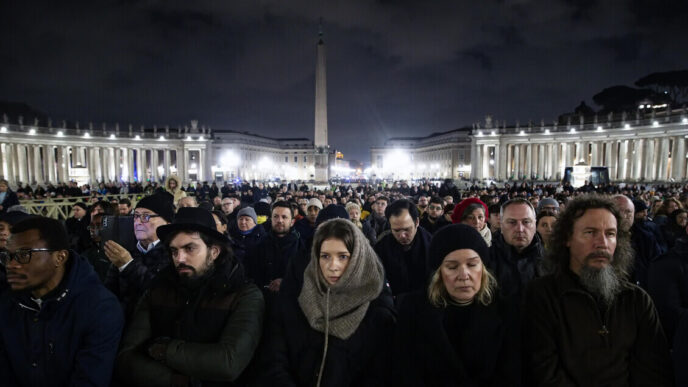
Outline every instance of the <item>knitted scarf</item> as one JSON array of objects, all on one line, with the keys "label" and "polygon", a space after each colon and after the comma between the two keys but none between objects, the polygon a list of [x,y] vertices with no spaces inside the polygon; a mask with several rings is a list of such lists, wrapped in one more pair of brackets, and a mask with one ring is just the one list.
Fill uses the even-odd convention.
[{"label": "knitted scarf", "polygon": [[376,254],[363,234],[361,230],[348,220],[340,219],[334,219],[327,222],[341,222],[351,229],[355,236],[353,249],[348,266],[340,279],[333,286],[327,283],[320,269],[319,257],[315,256],[315,248],[311,253],[311,259],[304,273],[304,283],[298,299],[299,304],[311,327],[315,330],[329,334],[341,339],[347,339],[355,332],[365,315],[371,301],[378,297],[382,290],[384,279],[384,269]]}]

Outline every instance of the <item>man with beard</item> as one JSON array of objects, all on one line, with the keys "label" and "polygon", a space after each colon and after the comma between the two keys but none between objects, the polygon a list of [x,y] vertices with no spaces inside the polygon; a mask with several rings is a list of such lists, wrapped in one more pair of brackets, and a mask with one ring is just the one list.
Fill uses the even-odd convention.
[{"label": "man with beard", "polygon": [[395,200],[385,211],[390,225],[390,231],[379,237],[374,249],[383,264],[389,285],[394,296],[418,290],[426,286],[425,271],[431,234],[419,226],[419,216],[417,206],[412,202],[405,199]]},{"label": "man with beard", "polygon": [[626,280],[633,258],[627,231],[618,227],[623,220],[613,200],[594,195],[584,195],[571,201],[558,219],[549,246],[547,258],[555,273],[532,281],[525,292],[524,327],[524,340],[526,359],[526,369],[530,371],[526,385],[580,386],[605,385],[611,386],[632,385],[668,386],[673,384],[667,343],[652,300],[644,291]]},{"label": "man with beard", "polygon": [[430,200],[426,211],[420,216],[420,225],[427,231],[433,234],[443,226],[450,224],[450,222],[446,221],[443,215],[444,213],[444,203],[442,198],[435,196],[430,199]]},{"label": "man with beard", "polygon": [[250,362],[259,342],[265,308],[261,292],[245,277],[242,266],[234,259],[227,237],[216,231],[215,222],[210,212],[199,208],[181,208],[173,223],[157,228],[157,235],[165,246],[173,263],[160,273],[154,284],[138,305],[122,342],[122,348],[117,359],[116,376],[124,385],[167,386],[233,385]]},{"label": "man with beard", "polygon": [[306,254],[306,249],[298,234],[292,227],[294,223],[292,206],[286,201],[278,201],[273,204],[271,211],[271,227],[266,236],[254,248],[247,252],[245,260],[248,276],[253,279],[256,285],[263,289],[268,302],[279,292],[280,286],[286,272],[289,262],[299,255]]},{"label": "man with beard", "polygon": [[0,253],[0,262],[7,270],[7,281],[12,292],[4,292],[0,298],[0,381],[3,386],[109,386],[124,320],[116,298],[104,287],[87,261],[70,248],[65,227],[58,220],[41,217],[31,217],[13,225],[7,248]]}]

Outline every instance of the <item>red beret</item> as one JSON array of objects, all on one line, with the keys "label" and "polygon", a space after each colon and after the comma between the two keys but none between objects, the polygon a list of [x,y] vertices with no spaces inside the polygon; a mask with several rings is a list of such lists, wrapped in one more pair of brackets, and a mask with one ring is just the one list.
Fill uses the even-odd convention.
[{"label": "red beret", "polygon": [[477,198],[473,197],[474,198],[468,198],[463,200],[455,206],[451,216],[452,223],[456,224],[461,222],[461,220],[464,210],[470,205],[476,203],[480,204],[483,206],[485,214],[485,218],[489,218],[488,208],[486,204]]}]

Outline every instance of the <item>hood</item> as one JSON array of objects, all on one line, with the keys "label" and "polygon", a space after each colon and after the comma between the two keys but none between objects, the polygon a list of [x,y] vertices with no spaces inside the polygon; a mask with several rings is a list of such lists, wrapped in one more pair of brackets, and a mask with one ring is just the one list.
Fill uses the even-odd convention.
[{"label": "hood", "polygon": [[[164,187],[168,192],[173,192],[173,193],[178,191],[181,190],[181,181],[179,177],[175,175],[171,175],[165,180]],[[169,182],[173,179],[176,183],[176,188],[173,190],[169,188]]]}]

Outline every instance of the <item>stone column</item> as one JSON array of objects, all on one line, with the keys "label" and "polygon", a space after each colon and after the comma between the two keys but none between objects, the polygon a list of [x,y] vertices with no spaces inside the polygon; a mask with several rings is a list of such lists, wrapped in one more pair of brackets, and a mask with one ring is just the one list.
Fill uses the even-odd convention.
[{"label": "stone column", "polygon": [[51,145],[46,145],[44,148],[45,173],[45,178],[47,178],[49,182],[54,184],[56,182],[55,165],[55,160],[54,147]]},{"label": "stone column", "polygon": [[538,150],[537,155],[537,169],[536,174],[538,180],[544,180],[547,176],[545,165],[546,144],[538,144],[537,147]]},{"label": "stone column", "polygon": [[128,165],[127,172],[128,177],[127,181],[129,182],[133,182],[137,179],[135,179],[134,162],[135,157],[133,148],[127,148],[127,167]]},{"label": "stone column", "polygon": [[119,151],[121,155],[121,174],[117,177],[121,177],[121,180],[125,181],[129,181],[130,176],[129,175],[129,153],[127,148],[119,148]]},{"label": "stone column", "polygon": [[665,138],[660,139],[660,145],[658,162],[658,166],[656,180],[662,181],[667,180],[668,172],[668,166],[669,144],[669,138]]},{"label": "stone column", "polygon": [[189,175],[188,171],[189,167],[189,153],[187,149],[182,148],[183,158],[183,167],[182,165],[183,170],[182,174],[182,178],[185,182],[189,180]]},{"label": "stone column", "polygon": [[612,158],[613,154],[612,149],[612,143],[610,142],[606,142],[602,144],[604,148],[604,165],[608,167],[609,169],[609,175],[611,181],[615,180],[615,177],[613,167]]},{"label": "stone column", "polygon": [[205,181],[210,180],[206,175],[206,167],[205,162],[206,164],[207,153],[206,148],[201,148],[199,152],[199,175],[201,179],[201,181]]},{"label": "stone column", "polygon": [[43,172],[43,161],[41,157],[41,146],[37,145],[32,145],[33,151],[33,171],[34,171],[33,175],[34,179],[33,179],[37,184],[44,185]]},{"label": "stone column", "polygon": [[672,176],[675,181],[680,181],[685,179],[686,175],[685,171],[686,163],[686,155],[685,138],[681,136],[678,136],[673,139],[674,141],[674,145],[672,153]]},{"label": "stone column", "polygon": [[6,142],[5,146],[5,150],[6,170],[5,178],[7,179],[10,184],[14,184],[15,179],[14,166],[14,152],[12,144]]},{"label": "stone column", "polygon": [[26,184],[28,178],[27,167],[26,145],[16,144],[18,167],[18,177],[20,182]]},{"label": "stone column", "polygon": [[515,146],[514,144],[514,170],[513,174],[515,180],[520,180],[521,176],[521,166],[520,168],[521,160],[520,154],[521,152],[521,146],[520,144],[516,144]]},{"label": "stone column", "polygon": [[4,143],[0,143],[0,178],[2,178],[8,180],[8,176],[5,170],[6,168],[7,163],[5,159],[7,157],[7,153],[3,148]]},{"label": "stone column", "polygon": [[109,147],[107,148],[108,158],[107,156],[108,164],[108,180],[111,181],[117,181],[117,173],[118,169],[116,157],[115,148]]},{"label": "stone column", "polygon": [[598,144],[597,142],[593,142],[592,145],[592,154],[590,166],[598,166],[599,164]]},{"label": "stone column", "polygon": [[140,182],[141,182],[145,180],[145,170],[144,163],[145,157],[144,159],[142,152],[144,151],[140,148],[136,148],[136,180]]},{"label": "stone column", "polygon": [[628,160],[631,155],[628,154],[629,140],[624,140],[620,142],[619,161],[619,180],[626,180],[628,176],[628,168],[629,160]]},{"label": "stone column", "polygon": [[532,161],[533,155],[532,148],[532,144],[527,144],[525,147],[525,172],[526,179],[531,179],[532,175]]},{"label": "stone column", "polygon": [[632,180],[639,180],[641,176],[642,169],[642,161],[643,143],[643,139],[635,139],[633,143],[632,160],[633,158],[632,167]]},{"label": "stone column", "polygon": [[165,148],[164,153],[164,170],[165,178],[168,178],[170,175],[170,163],[171,165],[170,150]]},{"label": "stone column", "polygon": [[504,145],[506,149],[506,161],[505,159],[506,166],[505,173],[506,177],[505,180],[509,180],[513,174],[513,146],[508,144]]},{"label": "stone column", "polygon": [[158,150],[156,149],[152,149],[151,152],[151,180],[155,182],[159,182],[158,163]]}]

